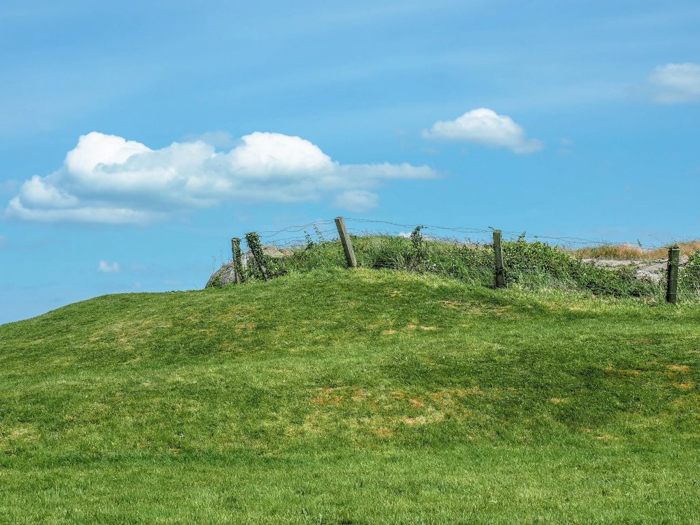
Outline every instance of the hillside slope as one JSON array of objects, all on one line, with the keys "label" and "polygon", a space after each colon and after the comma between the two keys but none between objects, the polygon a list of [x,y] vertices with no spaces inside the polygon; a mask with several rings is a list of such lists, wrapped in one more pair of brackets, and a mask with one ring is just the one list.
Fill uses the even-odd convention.
[{"label": "hillside slope", "polygon": [[105,296],[66,307],[32,320],[0,326],[0,522],[5,523],[506,523],[690,523],[700,521],[700,415],[697,385],[700,378],[700,306],[645,306],[640,300],[592,300],[579,295],[472,287],[452,280],[387,271],[335,270],[283,277],[271,282],[193,292]]}]

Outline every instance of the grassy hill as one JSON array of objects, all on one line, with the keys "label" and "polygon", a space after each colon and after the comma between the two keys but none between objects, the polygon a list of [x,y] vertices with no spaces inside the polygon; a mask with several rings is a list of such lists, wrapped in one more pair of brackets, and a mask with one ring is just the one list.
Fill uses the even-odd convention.
[{"label": "grassy hill", "polygon": [[445,278],[388,271],[328,270],[285,276],[270,282],[183,293],[112,295],[74,304],[32,320],[0,326],[0,522],[5,523],[550,523],[695,523],[700,521],[700,304],[647,306],[642,300],[601,298],[559,291],[494,290]]}]

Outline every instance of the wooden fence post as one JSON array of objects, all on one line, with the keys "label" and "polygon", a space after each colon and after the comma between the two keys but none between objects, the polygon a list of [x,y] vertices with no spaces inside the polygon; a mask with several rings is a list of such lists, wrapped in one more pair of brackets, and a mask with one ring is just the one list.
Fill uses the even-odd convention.
[{"label": "wooden fence post", "polygon": [[240,242],[240,238],[231,238],[232,253],[234,270],[234,280],[235,284],[242,284],[242,268],[241,257]]},{"label": "wooden fence post", "polygon": [[677,303],[677,294],[679,270],[680,248],[677,246],[673,246],[669,248],[668,256],[667,277],[667,289],[666,300],[668,303],[675,304]]},{"label": "wooden fence post", "polygon": [[506,286],[504,266],[503,265],[502,240],[502,232],[499,230],[494,230],[493,235],[493,241],[495,257],[495,266],[496,270],[495,275],[495,286],[498,288],[502,288]]},{"label": "wooden fence post", "polygon": [[255,263],[261,274],[264,281],[269,280],[269,275],[264,260],[264,255],[257,232],[250,232],[246,234],[246,241],[255,261]]},{"label": "wooden fence post", "polygon": [[346,227],[345,222],[343,217],[336,217],[335,221],[341,242],[343,247],[349,269],[358,267],[351,240]]}]

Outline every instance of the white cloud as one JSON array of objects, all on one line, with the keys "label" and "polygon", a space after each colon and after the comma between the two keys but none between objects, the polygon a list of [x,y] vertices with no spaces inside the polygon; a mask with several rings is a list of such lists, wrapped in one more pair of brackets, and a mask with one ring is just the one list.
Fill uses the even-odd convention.
[{"label": "white cloud", "polygon": [[122,270],[117,262],[109,262],[104,260],[100,260],[98,267],[99,271],[103,273],[118,273]]},{"label": "white cloud", "polygon": [[335,206],[345,209],[349,211],[358,213],[365,212],[378,207],[379,203],[378,195],[369,191],[363,190],[350,190],[337,195],[334,200]]},{"label": "white cloud", "polygon": [[356,164],[344,165],[334,161],[317,146],[299,137],[273,133],[256,132],[245,136],[229,151],[218,152],[212,144],[200,140],[173,144],[158,150],[152,150],[143,144],[116,136],[93,132],[80,137],[77,146],[67,154],[63,167],[46,177],[35,176],[24,182],[6,209],[6,216],[11,219],[36,222],[84,222],[122,224],[144,223],[165,218],[171,213],[215,206],[225,202],[299,202],[332,197],[338,207],[368,208],[377,206],[378,197],[368,191],[389,179],[413,179],[435,177],[435,171],[425,166],[418,167],[407,164]]},{"label": "white cloud", "polygon": [[655,68],[649,77],[648,84],[651,89],[654,100],[660,103],[683,103],[687,102],[700,101],[700,65],[692,63],[675,64],[671,63],[666,65]]},{"label": "white cloud", "polygon": [[523,127],[514,122],[509,116],[499,115],[493,110],[485,108],[480,108],[468,112],[452,121],[438,121],[428,130],[423,131],[424,138],[471,142],[485,145],[491,147],[506,147],[519,154],[531,153],[539,151],[543,148],[543,143],[536,139],[527,139]]}]

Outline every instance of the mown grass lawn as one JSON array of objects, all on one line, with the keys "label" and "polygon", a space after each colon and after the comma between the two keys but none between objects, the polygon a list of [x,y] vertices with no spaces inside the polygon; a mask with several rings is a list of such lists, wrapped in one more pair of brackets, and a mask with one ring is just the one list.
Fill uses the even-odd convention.
[{"label": "mown grass lawn", "polygon": [[285,277],[271,282],[195,292],[107,296],[76,304],[28,321],[0,326],[0,523],[700,523],[700,305],[648,305],[639,300],[598,299],[556,291],[489,290],[442,278],[386,271],[334,270]]}]

